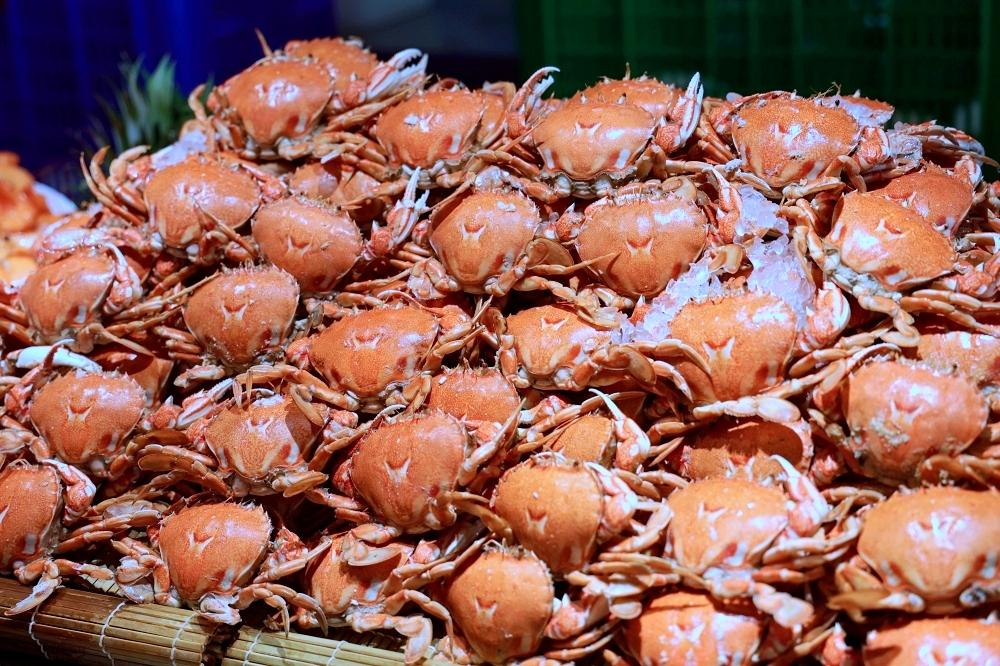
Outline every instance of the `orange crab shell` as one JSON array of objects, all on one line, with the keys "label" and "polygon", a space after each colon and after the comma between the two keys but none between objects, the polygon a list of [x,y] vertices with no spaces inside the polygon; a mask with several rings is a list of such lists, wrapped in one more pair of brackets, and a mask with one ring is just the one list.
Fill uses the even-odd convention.
[{"label": "orange crab shell", "polygon": [[16,464],[9,464],[0,474],[0,572],[8,573],[21,564],[37,559],[43,555],[51,542],[55,540],[55,531],[59,524],[58,517],[63,507],[62,486],[57,474],[51,467]]},{"label": "orange crab shell", "polygon": [[928,666],[951,663],[992,665],[1000,663],[1000,625],[990,621],[983,621],[967,618],[919,619],[899,627],[881,629],[869,633],[863,652],[864,663],[868,666],[910,666],[916,664]]},{"label": "orange crab shell", "polygon": [[762,640],[765,626],[759,613],[749,604],[722,604],[705,593],[682,592],[662,593],[646,603],[640,616],[625,623],[622,633],[623,643],[636,661],[644,666],[666,666],[683,663],[698,666],[715,666],[719,664],[746,666],[752,663]]},{"label": "orange crab shell", "polygon": [[367,606],[377,605],[383,598],[383,589],[397,567],[403,564],[412,547],[401,544],[394,544],[400,549],[398,554],[374,564],[363,566],[352,566],[342,559],[343,547],[346,533],[332,537],[332,545],[324,555],[310,563],[304,577],[309,595],[317,601],[328,616],[341,616],[354,605]]},{"label": "orange crab shell", "polygon": [[427,400],[428,407],[447,413],[462,421],[506,423],[520,407],[521,399],[516,389],[503,375],[501,371],[491,368],[458,368],[438,375],[431,380],[431,387]]},{"label": "orange crab shell", "polygon": [[507,332],[514,336],[514,346],[519,360],[530,375],[543,378],[554,377],[564,374],[571,375],[574,368],[595,350],[610,343],[612,333],[594,328],[571,309],[553,305],[547,305],[524,310],[506,318]]},{"label": "orange crab shell", "polygon": [[946,372],[954,370],[966,375],[979,385],[999,383],[1000,379],[1000,338],[984,334],[958,331],[943,333],[934,333],[922,332],[916,351],[917,358],[925,365],[940,372]]},{"label": "orange crab shell", "polygon": [[977,386],[964,376],[939,374],[929,369],[894,361],[868,363],[849,376],[845,413],[853,435],[849,442],[862,472],[869,476],[902,480],[913,477],[919,466],[928,456],[940,453],[955,455],[960,453],[976,439],[985,427],[989,409]]},{"label": "orange crab shell", "polygon": [[228,595],[237,591],[250,580],[265,557],[270,543],[272,527],[270,520],[263,508],[254,505],[248,506],[229,503],[220,503],[188,507],[162,521],[157,537],[160,553],[169,570],[171,582],[181,599],[194,603],[210,593]]},{"label": "orange crab shell", "polygon": [[903,290],[930,281],[951,271],[957,258],[955,252],[947,238],[933,229],[920,215],[897,202],[877,195],[852,192],[842,196],[834,211],[834,225],[826,241],[839,250],[842,263],[856,272],[870,275],[885,287],[892,290]]},{"label": "orange crab shell", "polygon": [[973,189],[971,184],[961,179],[947,174],[942,171],[929,170],[904,175],[891,180],[878,194],[898,202],[921,216],[935,228],[949,237],[954,237],[959,225],[968,213],[973,203]]},{"label": "orange crab shell", "polygon": [[356,43],[339,38],[319,38],[308,40],[290,40],[283,49],[290,56],[302,59],[310,57],[328,66],[334,75],[333,88],[336,92],[342,92],[354,78],[365,78],[379,63],[377,56]]},{"label": "orange crab shell", "polygon": [[909,494],[897,493],[869,510],[857,546],[858,553],[880,577],[890,591],[916,592],[927,604],[926,611],[932,615],[960,611],[959,595],[970,586],[995,584],[998,577],[995,562],[996,544],[1000,542],[1000,496],[994,491],[974,491],[951,487],[929,487]]},{"label": "orange crab shell", "polygon": [[431,246],[451,277],[461,285],[466,292],[482,293],[485,282],[511,268],[535,235],[536,228],[540,222],[539,208],[531,199],[516,191],[506,192],[489,191],[474,193],[434,214],[429,239]]},{"label": "orange crab shell", "polygon": [[806,424],[777,423],[754,417],[745,419],[722,420],[695,434],[689,443],[677,449],[668,459],[672,467],[686,477],[695,480],[736,476],[753,481],[762,481],[776,478],[784,473],[782,467],[769,456],[779,455],[803,473],[808,469],[813,453],[811,434]]},{"label": "orange crab shell", "polygon": [[816,179],[839,157],[849,155],[858,144],[861,134],[860,124],[842,108],[829,108],[817,105],[813,100],[786,96],[771,99],[755,99],[738,109],[736,119],[732,126],[733,141],[743,161],[752,173],[760,177],[772,187],[778,188],[803,179]]},{"label": "orange crab shell", "polygon": [[247,134],[259,145],[272,146],[281,138],[302,138],[313,129],[334,92],[334,78],[328,67],[317,62],[288,59],[265,59],[229,79],[223,87],[226,98],[238,115]]},{"label": "orange crab shell", "polygon": [[101,306],[115,275],[115,263],[108,255],[77,252],[62,260],[43,266],[27,277],[20,291],[20,299],[31,325],[38,333],[43,342],[54,342],[64,337],[66,331],[82,328],[99,318]]},{"label": "orange crab shell", "polygon": [[[287,469],[301,463],[323,428],[311,422],[289,396],[275,395],[255,400],[247,406],[231,405],[214,416],[204,431],[205,440],[219,462],[219,470],[223,473],[235,471],[248,480],[263,479],[276,470]],[[325,411],[325,407],[318,404],[317,409]]]},{"label": "orange crab shell", "polygon": [[215,219],[231,228],[238,228],[251,218],[261,199],[261,191],[253,176],[241,169],[234,169],[220,163],[194,157],[156,172],[145,186],[144,197],[151,220],[167,247],[184,251],[190,245],[198,242],[204,227],[213,224]]},{"label": "orange crab shell", "polygon": [[506,520],[520,543],[531,550],[556,574],[578,570],[594,556],[603,511],[604,499],[601,487],[591,472],[578,462],[532,458],[506,471],[501,478],[492,500],[492,506],[497,515]]},{"label": "orange crab shell", "polygon": [[604,205],[588,208],[585,221],[577,238],[577,247],[581,260],[588,261],[610,254],[616,255],[591,264],[605,283],[620,295],[653,297],[663,291],[669,281],[678,277],[701,253],[707,241],[707,218],[695,203],[679,197],[669,196],[656,198],[644,197],[638,198],[626,197],[621,201],[609,201]]},{"label": "orange crab shell", "polygon": [[294,276],[304,293],[327,292],[351,269],[363,250],[363,238],[355,222],[345,213],[338,212],[318,203],[299,198],[287,198],[264,205],[255,214],[252,224],[253,235],[265,259]]},{"label": "orange crab shell", "polygon": [[406,306],[397,308],[384,308],[362,311],[345,317],[327,327],[312,343],[309,353],[310,362],[332,386],[351,391],[360,398],[376,397],[391,384],[410,380],[416,373],[418,362],[428,354],[438,334],[439,324],[435,316],[419,308]]},{"label": "orange crab shell", "polygon": [[53,453],[66,463],[83,466],[97,474],[103,472],[105,462],[124,448],[126,438],[142,417],[146,401],[145,390],[131,377],[92,373],[85,373],[81,371],[60,376],[48,382],[33,396],[29,411],[30,417],[38,432],[52,448]]},{"label": "orange crab shell", "polygon": [[788,525],[789,515],[786,495],[781,490],[742,479],[707,479],[695,482],[669,496],[668,503],[674,514],[667,531],[667,541],[674,558],[682,565],[700,573],[712,567],[725,566],[737,568],[758,563],[764,552]]},{"label": "orange crab shell", "polygon": [[538,650],[544,636],[544,630],[551,616],[554,594],[552,579],[544,564],[532,552],[519,549],[495,548],[484,552],[477,557],[460,565],[446,585],[445,603],[453,618],[472,647],[487,662],[497,664],[506,663],[512,659],[534,655]]},{"label": "orange crab shell", "polygon": [[549,448],[569,459],[581,462],[592,462],[610,468],[615,455],[616,443],[613,420],[603,416],[587,414],[574,421],[551,442]]},{"label": "orange crab shell", "polygon": [[462,157],[475,142],[486,107],[484,96],[465,90],[436,90],[415,95],[385,111],[379,118],[373,130],[379,142],[386,150],[394,166],[404,165],[411,167],[431,168],[440,161],[454,161]]},{"label": "orange crab shell", "polygon": [[138,353],[116,343],[111,343],[94,350],[88,357],[107,371],[116,370],[132,378],[141,386],[145,393],[146,407],[151,407],[159,401],[174,365],[172,360],[157,355],[151,356]]},{"label": "orange crab shell", "polygon": [[292,193],[316,200],[326,201],[338,206],[352,205],[350,212],[351,217],[360,222],[369,222],[379,217],[387,205],[385,197],[369,198],[360,204],[356,203],[380,185],[379,181],[364,172],[337,160],[332,160],[325,162],[313,162],[297,169],[289,178],[289,188]]},{"label": "orange crab shell", "polygon": [[842,108],[863,126],[881,127],[890,119],[895,110],[893,106],[885,102],[876,99],[863,97],[857,94],[845,96],[837,94],[816,97],[812,99],[815,103],[828,108]]},{"label": "orange crab shell", "polygon": [[377,513],[403,529],[422,531],[428,527],[439,529],[454,522],[454,510],[449,507],[436,505],[435,498],[442,492],[455,490],[460,469],[468,453],[469,434],[458,420],[448,415],[434,411],[382,425],[369,432],[359,445],[351,461],[351,480],[357,491]]},{"label": "orange crab shell", "polygon": [[551,172],[564,173],[575,181],[589,181],[602,174],[621,174],[633,165],[650,142],[656,123],[652,115],[643,108],[629,104],[593,103],[566,104],[546,116],[532,132],[533,141],[546,169]]},{"label": "orange crab shell", "polygon": [[710,377],[688,360],[679,361],[675,366],[689,384],[696,403],[711,403],[753,395],[783,380],[785,368],[792,355],[797,329],[796,315],[792,308],[777,296],[748,290],[701,302],[690,302],[681,309],[671,323],[671,335],[694,348],[704,357],[712,371]]},{"label": "orange crab shell", "polygon": [[229,366],[244,366],[252,363],[262,355],[279,349],[290,331],[298,304],[299,288],[293,276],[278,268],[240,269],[220,275],[197,290],[187,303],[183,315],[186,324],[208,353]]},{"label": "orange crab shell", "polygon": [[624,102],[644,109],[655,119],[668,117],[680,96],[681,91],[674,86],[644,76],[636,79],[614,80],[606,79],[576,93],[569,101],[578,103],[583,100],[615,104],[624,98]]}]

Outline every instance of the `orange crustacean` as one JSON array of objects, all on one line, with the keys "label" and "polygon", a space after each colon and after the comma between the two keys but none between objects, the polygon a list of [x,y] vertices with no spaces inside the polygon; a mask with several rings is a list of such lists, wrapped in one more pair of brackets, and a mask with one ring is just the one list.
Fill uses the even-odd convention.
[{"label": "orange crustacean", "polygon": [[[348,437],[358,422],[355,413],[331,409],[322,403],[310,403],[292,387],[285,395],[257,386],[235,398],[218,403],[186,430],[187,442],[167,443],[144,443],[140,449],[131,454],[143,471],[166,472],[165,476],[152,481],[158,488],[183,480],[193,481],[222,494],[235,496],[281,494],[287,497],[309,492],[327,480],[327,475],[317,470],[323,468],[333,452],[344,446],[342,437]],[[344,499],[338,507],[341,516],[358,519],[365,506]]]},{"label": "orange crustacean", "polygon": [[142,291],[138,275],[115,246],[107,246],[79,250],[56,262],[43,266],[27,277],[19,293],[23,313],[9,308],[4,309],[6,332],[25,343],[51,343],[70,338],[75,339],[74,347],[89,353],[96,342],[124,342],[117,336],[132,329],[126,322],[102,324],[104,317],[125,312],[139,300]]},{"label": "orange crustacean", "polygon": [[281,355],[283,346],[289,339],[299,302],[299,285],[292,275],[276,267],[261,267],[222,272],[196,290],[183,307],[183,316],[188,332],[165,326],[157,326],[154,331],[165,340],[172,357],[196,363],[174,382],[186,387],[198,381],[221,379],[233,370],[241,371],[262,360]]},{"label": "orange crustacean", "polygon": [[106,542],[119,532],[156,523],[160,515],[155,508],[141,507],[137,510],[120,512],[117,516],[102,517],[76,529],[70,529],[90,508],[96,489],[92,481],[78,469],[54,459],[42,459],[33,464],[23,457],[7,464],[0,472],[0,557],[0,572],[13,573],[24,585],[38,579],[31,594],[6,611],[6,615],[15,615],[37,607],[61,585],[62,577],[85,575],[101,580],[111,579],[113,574],[108,568],[52,556],[74,551],[94,543]]},{"label": "orange crustacean", "polygon": [[5,404],[9,414],[16,415],[34,427],[34,431],[20,424],[8,423],[0,438],[12,445],[29,447],[37,459],[55,459],[77,467],[95,479],[112,479],[129,482],[136,477],[124,454],[131,437],[140,421],[147,414],[145,390],[132,377],[114,372],[101,372],[100,368],[74,369],[63,375],[52,372],[49,360],[25,375],[19,386],[6,393]]},{"label": "orange crustacean", "polygon": [[[355,38],[344,39],[339,37],[289,41],[283,49],[286,54],[294,58],[310,58],[326,66],[332,75],[333,96],[328,106],[336,115],[333,120],[338,128],[345,129],[355,124],[360,124],[416,85],[423,81],[427,58],[418,49],[406,49],[396,54],[384,63]],[[342,113],[349,110],[354,112],[350,114]]]},{"label": "orange crustacean", "polygon": [[454,305],[438,309],[397,302],[393,304],[347,314],[330,325],[317,336],[306,339],[296,352],[295,360],[301,365],[313,367],[333,390],[341,392],[360,402],[362,411],[378,412],[387,404],[407,402],[408,386],[416,390],[423,375],[432,374],[440,368],[445,356],[461,349],[481,334],[482,327],[477,325],[476,320]]},{"label": "orange crustacean", "polygon": [[932,487],[897,494],[867,510],[857,546],[857,556],[837,566],[836,583],[840,593],[829,601],[830,607],[846,610],[853,618],[861,618],[866,611],[888,610],[939,615],[955,613],[989,603],[996,598],[998,586],[995,558],[995,545],[1000,534],[996,507],[1000,498],[995,490],[975,491],[951,487]]},{"label": "orange crustacean", "polygon": [[442,412],[432,410],[378,423],[363,436],[334,474],[334,482],[344,494],[364,499],[377,516],[388,521],[387,532],[392,534],[419,533],[454,525],[459,511],[465,511],[481,518],[495,527],[499,524],[484,506],[484,498],[459,490],[474,480],[481,465],[495,453],[510,433],[504,430],[469,431],[461,421]]},{"label": "orange crustacean", "polygon": [[660,294],[670,281],[678,278],[702,254],[708,239],[708,220],[698,205],[698,191],[690,179],[679,177],[661,182],[648,181],[640,186],[625,186],[587,206],[583,213],[567,212],[547,233],[564,242],[572,242],[581,258],[608,288],[623,296],[652,298]]},{"label": "orange crustacean", "polygon": [[289,629],[288,603],[316,613],[322,629],[327,627],[325,614],[314,598],[274,581],[298,572],[330,547],[327,541],[310,550],[292,533],[282,526],[275,532],[271,519],[261,507],[226,502],[174,506],[158,523],[147,528],[150,539],[149,546],[129,536],[113,542],[114,547],[123,557],[114,577],[127,597],[138,602],[149,601],[176,607],[189,603],[203,616],[219,623],[236,624],[240,622],[240,611],[260,599],[282,612],[285,631]]},{"label": "orange crustacean", "polygon": [[[825,283],[818,289],[804,272],[791,245],[784,238],[768,243],[757,241],[747,249],[754,267],[748,278],[727,281],[724,285],[714,275],[708,258],[696,262],[660,296],[644,307],[638,307],[614,334],[615,340],[654,359],[670,354],[681,356],[670,369],[677,375],[676,384],[694,404],[690,415],[702,422],[727,414],[738,417],[759,416],[778,422],[790,422],[800,418],[799,410],[785,400],[796,392],[782,382],[795,357],[823,358],[824,348],[846,328],[850,314],[850,305],[835,284]],[[691,427],[670,418],[654,426],[657,435],[683,433]]]},{"label": "orange crustacean", "polygon": [[[772,616],[779,626],[790,628],[801,627],[813,621],[814,608],[803,600],[775,589],[773,585],[819,578],[824,574],[824,563],[840,559],[854,543],[861,528],[858,518],[852,515],[840,520],[815,485],[780,457],[774,457],[785,471],[779,487],[736,478],[715,478],[694,482],[672,493],[667,501],[671,516],[666,529],[666,544],[663,558],[627,552],[607,552],[599,556],[601,560],[636,564],[639,571],[648,568],[670,574],[679,574],[686,584],[706,590],[718,599],[751,598],[759,610]],[[835,519],[839,521],[829,531],[824,524]],[[807,549],[799,550],[806,541],[812,545]]]},{"label": "orange crustacean", "polygon": [[[668,513],[665,505],[640,500],[625,482],[599,465],[568,460],[557,454],[543,452],[508,470],[501,478],[491,501],[491,506],[498,516],[508,522],[516,538],[540,557],[553,573],[560,574],[580,569],[593,557],[599,543],[610,540],[625,529],[637,510],[654,514],[646,521],[651,527],[643,532],[643,536],[627,547],[641,550],[660,539],[655,526],[665,524]],[[567,505],[563,500],[568,492],[576,499],[572,505]]]},{"label": "orange crustacean", "polygon": [[364,52],[348,53],[355,47],[344,41],[322,40],[310,42],[289,42],[287,50],[275,52],[265,45],[265,57],[212,90],[208,98],[208,107],[213,115],[208,117],[197,98],[202,89],[196,88],[189,101],[199,122],[219,135],[222,145],[249,159],[296,159],[304,157],[334,157],[344,150],[342,130],[358,125],[395,103],[423,82],[426,59],[416,48],[402,51],[386,62],[373,65],[361,78],[357,75],[365,70]]},{"label": "orange crustacean", "polygon": [[363,139],[359,145],[345,152],[343,159],[384,183],[367,196],[390,195],[402,191],[410,177],[415,174],[422,189],[438,187],[453,187],[462,183],[470,173],[482,168],[476,160],[479,151],[494,147],[504,134],[504,109],[513,94],[513,84],[494,83],[477,90],[470,90],[452,80],[441,81],[382,112],[371,131],[375,142]]},{"label": "orange crustacean", "polygon": [[[935,311],[936,304],[942,304],[941,313],[960,324],[992,332],[990,327],[979,324],[974,315],[984,307],[979,299],[996,293],[1000,271],[996,261],[988,261],[975,266],[961,260],[950,240],[931,225],[919,212],[877,192],[864,193],[855,192],[844,195],[838,202],[833,216],[834,224],[830,233],[824,240],[807,227],[797,227],[796,232],[808,245],[810,255],[828,278],[854,297],[863,309],[892,316],[894,329],[882,335],[883,340],[902,346],[914,346],[920,341],[910,312]],[[916,287],[925,287],[910,295],[904,294]]]},{"label": "orange crustacean", "polygon": [[[399,616],[400,610],[411,601],[429,615],[450,621],[447,609],[417,590],[404,587],[406,580],[400,572],[408,566],[429,567],[440,561],[437,547],[424,541],[417,545],[397,540],[382,543],[380,550],[388,551],[372,561],[354,561],[355,551],[365,548],[361,539],[353,530],[328,537],[331,542],[329,549],[319,558],[313,560],[303,573],[305,587],[331,621],[344,623],[357,632],[392,629],[408,639],[404,655],[405,664],[418,663],[432,645],[433,629],[430,619],[421,615]],[[296,620],[301,628],[310,629],[318,627],[319,623],[315,613],[301,607],[296,609]]]},{"label": "orange crustacean", "polygon": [[547,75],[557,69],[548,67],[539,70],[520,88],[508,107],[506,120],[508,134],[513,139],[522,139],[521,144],[529,150],[527,160],[503,149],[482,157],[487,160],[508,163],[526,177],[524,184],[527,193],[548,203],[570,196],[593,198],[609,194],[612,188],[628,180],[640,179],[665,168],[666,157],[684,145],[698,123],[703,92],[697,73],[666,116],[656,117],[643,107],[618,100],[612,102],[583,99],[565,104],[544,114],[537,113],[541,96],[554,80]]},{"label": "orange crustacean", "polygon": [[[869,632],[863,650],[864,663],[874,666],[902,666],[906,664],[929,664],[949,659],[957,659],[973,663],[989,664],[1000,659],[1000,627],[994,621],[969,618],[937,618],[915,620],[899,627],[889,627]],[[834,661],[830,666],[842,666]]]},{"label": "orange crustacean", "polygon": [[[552,576],[543,562],[529,549],[490,542],[476,556],[466,558],[449,578],[444,581],[443,602],[461,635],[452,629],[437,647],[444,658],[464,663],[477,657],[489,663],[499,664],[536,654],[547,636],[553,638],[553,627],[566,623],[564,617],[575,615],[572,604],[559,601],[555,594]],[[560,663],[584,657],[606,645],[613,635],[597,631],[562,640],[554,640],[550,649],[544,652],[546,659]]]},{"label": "orange crustacean", "polygon": [[304,294],[329,293],[343,277],[392,252],[408,237],[425,207],[426,197],[416,198],[416,180],[412,178],[404,195],[386,214],[384,228],[373,221],[369,239],[364,239],[356,222],[346,212],[322,202],[302,197],[280,199],[262,206],[253,217],[252,232],[263,258],[295,276]]},{"label": "orange crustacean", "polygon": [[[813,393],[813,400],[819,409],[829,411],[842,408],[849,430],[846,434],[833,430],[829,432],[840,449],[848,468],[865,476],[913,484],[921,478],[930,480],[939,474],[975,479],[980,460],[965,452],[986,428],[989,406],[976,383],[963,374],[936,370],[923,364],[878,355],[879,347],[860,351],[850,359],[830,367]],[[875,356],[866,362],[866,356]]]},{"label": "orange crustacean", "polygon": [[804,98],[795,94],[778,91],[740,98],[720,105],[711,113],[707,143],[713,147],[708,152],[717,161],[728,162],[734,157],[725,140],[731,141],[742,167],[747,170],[755,183],[770,194],[793,199],[810,196],[828,190],[840,191],[844,186],[839,176],[846,171],[852,184],[863,192],[866,188],[861,174],[894,169],[896,157],[888,135],[882,127],[894,111],[891,106],[867,98],[842,96]]}]

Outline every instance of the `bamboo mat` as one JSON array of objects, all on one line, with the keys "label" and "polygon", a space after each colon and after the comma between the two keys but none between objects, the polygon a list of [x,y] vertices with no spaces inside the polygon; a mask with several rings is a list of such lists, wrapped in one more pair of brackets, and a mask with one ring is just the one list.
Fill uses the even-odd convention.
[{"label": "bamboo mat", "polygon": [[[216,627],[188,610],[155,605],[134,605],[115,597],[61,588],[35,610],[12,617],[0,615],[0,637],[7,649],[50,659],[67,661],[88,666],[104,666],[111,664],[118,666],[195,666],[212,661],[205,658]],[[0,612],[5,611],[29,594],[31,589],[12,580],[0,578]]]},{"label": "bamboo mat", "polygon": [[[0,578],[0,638],[5,649],[38,657],[75,663],[84,666],[258,666],[403,666],[403,639],[379,633],[358,634],[346,629],[331,629],[327,638],[292,632],[287,639],[283,632],[274,632],[245,625],[237,632],[205,621],[192,611],[151,604],[136,605],[109,594],[60,588],[34,612],[8,617],[1,614],[28,595],[30,588],[6,578]],[[435,662],[428,660],[422,664],[432,666]]]},{"label": "bamboo mat", "polygon": [[[283,633],[243,627],[221,661],[223,666],[403,666],[402,641],[379,634],[359,634],[346,630],[331,630],[328,638],[293,633],[286,639]],[[422,664],[431,664],[435,662],[426,661]]]}]

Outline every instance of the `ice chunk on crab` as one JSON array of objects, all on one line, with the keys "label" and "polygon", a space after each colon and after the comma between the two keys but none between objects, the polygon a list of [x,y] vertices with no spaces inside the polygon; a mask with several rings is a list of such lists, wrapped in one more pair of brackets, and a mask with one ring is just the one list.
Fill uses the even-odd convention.
[{"label": "ice chunk on crab", "polygon": [[[674,383],[695,403],[694,417],[708,419],[727,414],[741,417],[759,415],[771,421],[790,422],[800,418],[797,408],[781,399],[783,391],[776,388],[784,382],[790,358],[811,354],[829,345],[845,329],[851,312],[845,297],[832,282],[819,289],[811,282],[787,237],[783,236],[769,243],[756,237],[746,250],[754,269],[742,287],[737,279],[723,286],[709,270],[706,260],[699,261],[646,307],[638,308],[629,325],[618,330],[619,339],[652,358],[660,375],[681,375]],[[665,359],[682,355],[692,362],[669,365]],[[772,394],[766,399],[759,394],[770,389]]]},{"label": "ice chunk on crab", "polygon": [[203,153],[208,150],[208,137],[202,129],[191,129],[183,132],[180,138],[175,142],[154,153],[151,158],[154,171],[159,171],[166,167],[181,163],[189,156]]},{"label": "ice chunk on crab", "polygon": [[772,294],[781,298],[795,310],[799,328],[805,326],[807,317],[817,294],[816,287],[806,274],[787,236],[782,236],[770,242],[765,242],[757,237],[746,249],[747,256],[754,267],[746,282],[750,289]]},{"label": "ice chunk on crab", "polygon": [[743,185],[738,188],[741,201],[740,218],[736,223],[734,228],[737,241],[765,235],[768,230],[774,230],[785,236],[789,233],[788,221],[777,215],[779,207],[750,185]]},{"label": "ice chunk on crab", "polygon": [[670,323],[681,309],[692,300],[699,300],[724,294],[723,286],[718,278],[709,268],[710,258],[706,256],[689,266],[688,270],[669,283],[665,290],[651,301],[643,319],[637,323],[627,320],[622,323],[621,327],[612,333],[612,340],[617,344],[625,344],[631,342],[658,342],[670,337]]}]

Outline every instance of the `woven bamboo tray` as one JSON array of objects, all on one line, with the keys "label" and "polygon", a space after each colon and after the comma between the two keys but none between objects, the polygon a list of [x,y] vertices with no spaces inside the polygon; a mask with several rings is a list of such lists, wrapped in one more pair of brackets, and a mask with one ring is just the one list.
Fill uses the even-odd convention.
[{"label": "woven bamboo tray", "polygon": [[111,595],[64,588],[58,590],[35,611],[10,618],[1,614],[28,595],[31,589],[9,579],[0,578],[0,638],[4,649],[44,659],[59,660],[87,666],[270,666],[403,666],[402,640],[376,633],[359,634],[346,630],[332,630],[327,638],[295,633],[286,638],[282,632],[273,632],[246,624],[238,629],[218,626],[204,620],[192,611],[150,604],[136,605]]}]

